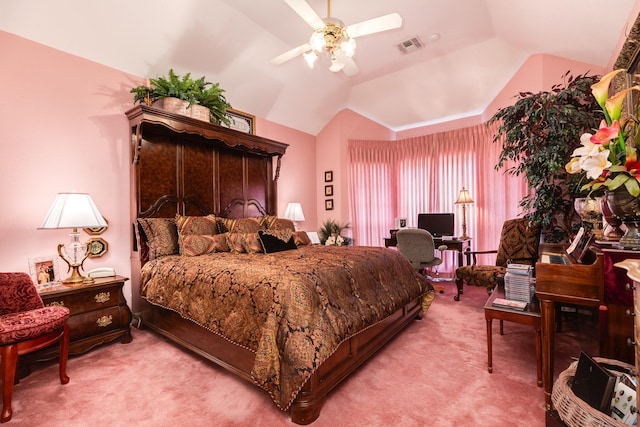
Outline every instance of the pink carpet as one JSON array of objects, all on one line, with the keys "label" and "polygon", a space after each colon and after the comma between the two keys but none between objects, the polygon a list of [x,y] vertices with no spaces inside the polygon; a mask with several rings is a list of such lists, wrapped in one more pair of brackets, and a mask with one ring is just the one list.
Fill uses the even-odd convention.
[{"label": "pink carpet", "polygon": [[[498,321],[494,322],[494,374],[487,373],[486,327],[482,307],[487,296],[485,289],[467,287],[460,303],[453,300],[455,284],[446,282],[446,294],[437,296],[426,318],[413,324],[369,362],[330,395],[319,418],[313,426],[502,426],[544,426],[543,390],[536,386],[534,331],[529,327],[505,322],[505,336],[498,335]],[[70,359],[68,364],[69,384],[60,385],[55,364],[39,365],[14,388],[13,418],[8,425],[25,426],[275,426],[293,425],[287,414],[280,411],[265,392],[198,357],[176,347],[149,331],[133,329],[134,342],[124,345],[116,342]],[[564,324],[565,333],[557,334],[556,372],[562,371],[581,350],[593,351],[593,344],[584,339],[590,331],[575,320]]]}]

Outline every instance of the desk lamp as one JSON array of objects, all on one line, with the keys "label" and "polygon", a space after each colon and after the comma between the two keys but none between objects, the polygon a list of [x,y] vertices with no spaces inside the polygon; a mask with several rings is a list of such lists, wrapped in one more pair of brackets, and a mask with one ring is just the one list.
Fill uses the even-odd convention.
[{"label": "desk lamp", "polygon": [[301,204],[297,202],[289,202],[284,214],[284,218],[290,219],[294,224],[295,230],[298,231],[299,227],[296,221],[304,221],[305,219],[304,214],[302,210]]},{"label": "desk lamp", "polygon": [[459,238],[462,240],[466,240],[470,238],[466,233],[466,205],[474,203],[467,190],[463,187],[460,191],[458,198],[454,204],[462,204],[462,218],[463,216],[462,225],[462,236]]},{"label": "desk lamp", "polygon": [[38,229],[58,229],[71,228],[70,243],[58,245],[58,254],[68,265],[72,272],[70,276],[62,281],[64,285],[75,286],[84,283],[91,283],[93,279],[81,275],[79,269],[91,251],[89,242],[83,244],[79,240],[78,228],[91,228],[106,227],[107,224],[88,193],[59,193],[54,200],[42,224]]}]

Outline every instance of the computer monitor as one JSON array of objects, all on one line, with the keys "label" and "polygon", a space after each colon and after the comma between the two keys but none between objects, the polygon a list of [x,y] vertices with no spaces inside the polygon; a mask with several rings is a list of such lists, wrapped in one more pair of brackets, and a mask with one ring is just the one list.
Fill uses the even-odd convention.
[{"label": "computer monitor", "polygon": [[418,216],[418,228],[429,231],[434,237],[453,236],[455,231],[454,213],[420,213]]}]

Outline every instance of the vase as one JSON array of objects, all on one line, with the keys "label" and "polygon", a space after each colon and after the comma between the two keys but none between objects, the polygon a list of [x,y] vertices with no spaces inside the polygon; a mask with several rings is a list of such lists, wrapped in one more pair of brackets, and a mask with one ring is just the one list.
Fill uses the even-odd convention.
[{"label": "vase", "polygon": [[622,236],[624,235],[624,231],[619,227],[622,225],[622,221],[614,215],[609,206],[606,197],[602,197],[600,200],[600,204],[601,210],[603,217],[604,222],[603,227],[604,230],[603,235],[604,239],[611,241],[619,241]]},{"label": "vase", "polygon": [[618,245],[624,249],[636,250],[640,250],[640,232],[639,228],[640,220],[640,199],[629,194],[623,186],[622,188],[607,192],[606,197],[609,207],[614,216],[618,218],[627,229],[621,238]]},{"label": "vase", "polygon": [[593,234],[596,239],[602,239],[604,234],[603,223],[603,216],[600,205],[600,198],[590,198],[576,198],[574,201],[574,208],[584,223],[590,224]]}]

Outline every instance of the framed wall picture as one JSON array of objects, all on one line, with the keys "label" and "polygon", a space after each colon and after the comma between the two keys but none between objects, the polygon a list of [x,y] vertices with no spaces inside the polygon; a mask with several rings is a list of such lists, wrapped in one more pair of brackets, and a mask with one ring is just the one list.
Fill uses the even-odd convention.
[{"label": "framed wall picture", "polygon": [[29,258],[28,262],[29,268],[29,273],[36,287],[41,288],[51,283],[61,281],[59,263],[58,264],[59,257],[56,255],[51,255],[49,256],[45,256]]},{"label": "framed wall picture", "polygon": [[333,185],[325,185],[325,196],[329,197],[332,196],[333,196]]},{"label": "framed wall picture", "polygon": [[332,182],[333,180],[333,172],[331,171],[325,171],[324,176],[324,181],[327,182]]},{"label": "framed wall picture", "polygon": [[325,210],[333,210],[333,199],[326,199],[325,202]]},{"label": "framed wall picture", "polygon": [[103,238],[95,237],[88,240],[90,249],[88,256],[90,258],[100,257],[107,253],[108,249],[108,244]]},{"label": "framed wall picture", "polygon": [[[105,227],[87,228],[83,228],[83,229],[87,234],[92,235],[99,235],[103,233],[107,228],[107,226],[103,226]],[[107,223],[108,225],[108,221],[105,217],[104,219]]]},{"label": "framed wall picture", "polygon": [[228,126],[224,123],[220,122],[220,125],[226,127],[246,133],[251,134],[255,134],[255,116],[233,109],[227,109],[226,114],[230,121],[230,125]]}]

